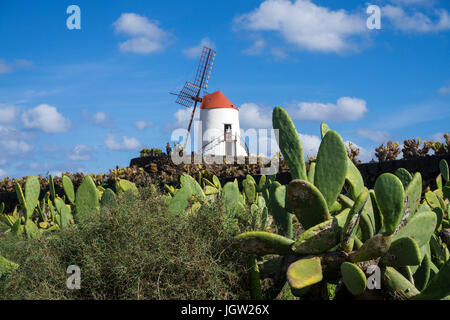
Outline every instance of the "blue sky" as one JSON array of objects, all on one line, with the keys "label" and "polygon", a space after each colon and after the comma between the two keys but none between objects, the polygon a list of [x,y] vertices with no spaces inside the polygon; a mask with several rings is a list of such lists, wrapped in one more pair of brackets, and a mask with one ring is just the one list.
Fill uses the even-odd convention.
[{"label": "blue sky", "polygon": [[[207,91],[221,90],[240,110],[241,128],[271,128],[271,110],[276,104],[286,108],[293,118],[307,153],[313,154],[319,143],[319,123],[324,121],[340,132],[344,139],[360,146],[362,160],[370,160],[375,147],[390,139],[401,142],[408,138],[436,139],[449,130],[450,110],[450,3],[446,0],[397,0],[371,1],[381,9],[381,30],[369,30],[366,26],[368,1],[256,1],[252,0],[240,1],[38,1],[0,0],[0,176],[19,177],[32,174],[58,173],[66,171],[105,172],[117,165],[123,167],[145,147],[164,148],[173,128],[185,128],[188,112],[174,102],[174,96],[168,94],[181,88],[185,80],[192,80],[198,63],[198,54],[202,44],[215,47],[217,55]],[[66,8],[74,3],[81,8],[81,30],[68,30]]]}]

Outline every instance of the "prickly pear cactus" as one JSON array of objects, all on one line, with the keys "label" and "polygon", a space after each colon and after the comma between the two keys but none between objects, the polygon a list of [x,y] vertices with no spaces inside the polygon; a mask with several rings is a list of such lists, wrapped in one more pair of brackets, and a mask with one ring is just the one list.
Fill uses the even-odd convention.
[{"label": "prickly pear cactus", "polygon": [[[389,297],[393,299],[450,299],[450,253],[447,247],[447,230],[450,226],[448,221],[450,185],[445,192],[448,169],[443,161],[440,165],[442,180],[439,189],[422,194],[422,179],[420,173],[411,174],[405,170],[399,170],[394,174],[386,173],[378,177],[373,191],[367,189],[358,170],[349,159],[341,137],[323,123],[321,127],[322,141],[315,164],[306,177],[296,179],[303,156],[297,144],[297,133],[288,115],[278,106],[273,114],[274,127],[282,128],[280,118],[289,126],[283,133],[283,141],[293,141],[294,147],[290,149],[280,141],[280,148],[291,169],[293,179],[286,187],[271,179],[261,178],[256,190],[269,204],[269,213],[279,229],[282,213],[289,207],[305,230],[294,239],[269,232],[249,232],[238,235],[235,239],[237,249],[255,256],[262,261],[269,255],[281,255],[283,263],[279,263],[276,279],[282,279],[284,274],[294,296],[314,298],[321,296],[318,292],[331,283],[342,283],[352,295],[364,298],[378,297],[372,290],[366,290],[367,286],[375,284],[372,277],[366,278],[377,265],[381,278],[381,297]],[[343,285],[338,285],[334,293],[337,298],[342,291]],[[272,290],[283,290],[284,284],[278,283]],[[253,203],[251,211],[256,213],[256,207]]]},{"label": "prickly pear cactus", "polygon": [[292,179],[298,179],[307,180],[307,175],[303,151],[298,133],[291,119],[285,110],[280,107],[275,107],[273,111],[272,118],[273,128],[278,131],[278,143],[282,154],[290,170]]},{"label": "prickly pear cactus", "polygon": [[75,193],[73,184],[70,178],[64,175],[62,177],[62,182],[63,188],[67,198],[71,204],[74,204],[75,202]]},{"label": "prickly pear cactus", "polygon": [[99,201],[97,189],[95,184],[90,176],[85,176],[82,183],[79,187],[76,192],[75,205],[75,211],[74,218],[77,223],[82,222],[91,213],[99,209]]}]

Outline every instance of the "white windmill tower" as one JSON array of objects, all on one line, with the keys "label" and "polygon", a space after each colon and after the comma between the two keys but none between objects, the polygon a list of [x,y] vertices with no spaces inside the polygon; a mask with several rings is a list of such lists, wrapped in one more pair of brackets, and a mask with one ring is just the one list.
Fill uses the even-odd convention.
[{"label": "white windmill tower", "polygon": [[[239,109],[229,101],[221,91],[217,91],[210,94],[206,92],[208,82],[215,56],[215,51],[209,48],[204,47],[201,55],[200,62],[195,79],[193,83],[187,82],[178,95],[176,102],[188,108],[193,108],[183,148],[185,148],[198,102],[201,102],[200,111],[201,129],[201,133],[198,139],[198,153],[204,155],[227,156],[248,156],[248,151],[240,135],[239,116]],[[200,98],[202,92],[204,96]]]}]

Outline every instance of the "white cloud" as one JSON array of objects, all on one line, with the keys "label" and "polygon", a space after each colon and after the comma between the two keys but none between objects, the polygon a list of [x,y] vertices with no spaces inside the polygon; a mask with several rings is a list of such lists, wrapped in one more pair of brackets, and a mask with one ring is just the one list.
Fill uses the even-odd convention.
[{"label": "white cloud", "polygon": [[15,66],[19,68],[30,68],[34,66],[34,63],[28,60],[24,59],[16,59],[15,62]]},{"label": "white cloud", "polygon": [[215,44],[208,38],[203,38],[200,43],[199,45],[183,50],[183,53],[189,58],[196,58],[200,57],[201,54],[203,49],[205,46],[214,50],[215,50]]},{"label": "white cloud", "polygon": [[4,60],[0,59],[0,74],[4,74],[13,72],[15,68],[29,68],[33,66],[34,64],[30,61],[23,59],[17,59],[13,62],[7,64]]},{"label": "white cloud", "polygon": [[168,35],[165,31],[158,27],[158,23],[149,21],[148,18],[134,13],[123,13],[113,24],[116,33],[123,34],[131,37],[132,38],[124,42],[120,43],[119,47],[121,51],[128,52],[132,52],[142,54],[149,54],[163,49],[164,45],[168,38]]},{"label": "white cloud", "polygon": [[23,158],[26,154],[30,152],[34,149],[34,145],[26,141],[32,139],[32,136],[24,133],[10,126],[4,126],[0,125],[0,165],[5,165],[11,162],[11,164],[17,164],[19,160]]},{"label": "white cloud", "polygon": [[421,12],[417,11],[409,13],[402,8],[398,6],[387,5],[382,8],[382,17],[387,17],[395,29],[404,31],[419,32],[419,33],[436,32],[450,30],[450,16],[447,10],[443,9],[433,9],[433,13],[435,17],[435,22],[428,16]]},{"label": "white cloud", "polygon": [[360,128],[356,130],[356,134],[361,137],[371,140],[371,141],[379,143],[387,141],[389,138],[389,132],[381,130],[375,130],[363,128]]},{"label": "white cloud", "polygon": [[334,121],[355,121],[362,118],[368,110],[365,100],[349,97],[342,97],[338,99],[336,104],[329,103],[307,102],[299,102],[297,108],[290,108],[290,113],[293,119],[298,120]]},{"label": "white cloud", "polygon": [[243,128],[268,128],[272,127],[271,110],[268,108],[263,108],[254,103],[245,103],[240,106],[239,111],[239,116],[240,126]]},{"label": "white cloud", "polygon": [[36,107],[32,109],[26,110],[22,115],[22,122],[24,127],[28,129],[35,129],[40,130],[47,133],[56,133],[68,131],[71,127],[71,121],[63,116],[62,114],[57,111],[56,107],[45,104],[41,104]]},{"label": "white cloud", "polygon": [[4,60],[0,59],[0,74],[12,73],[11,72],[13,71],[13,67],[10,65],[5,63]]},{"label": "white cloud", "polygon": [[26,153],[34,149],[33,148],[32,146],[26,142],[22,140],[3,140],[5,141],[0,141],[0,145],[3,150],[11,154],[22,153]]},{"label": "white cloud", "polygon": [[[175,122],[176,120],[175,125],[179,126],[179,127],[183,128],[187,127],[188,124],[192,113],[192,110],[190,109],[178,109],[174,114]],[[199,119],[199,112],[197,111],[194,116],[194,119],[197,120]]]},{"label": "white cloud", "polygon": [[258,39],[253,42],[252,46],[244,50],[244,54],[251,55],[257,55],[261,54],[263,50],[266,46],[266,41],[265,41],[262,39]]},{"label": "white cloud", "polygon": [[403,5],[415,5],[430,4],[434,2],[434,0],[391,0],[392,3],[397,3]]},{"label": "white cloud", "polygon": [[0,178],[3,178],[7,176],[7,172],[4,170],[0,168]]},{"label": "white cloud", "polygon": [[318,136],[305,134],[300,134],[299,132],[299,135],[302,147],[305,157],[307,156],[307,155],[311,157],[316,155],[318,151],[321,141],[321,140]]},{"label": "white cloud", "polygon": [[18,114],[19,110],[19,108],[13,105],[4,104],[0,104],[0,123],[12,123],[15,119]]},{"label": "white cloud", "polygon": [[332,10],[326,7],[322,7],[315,4],[308,0],[297,0],[293,2],[284,0],[266,0],[257,8],[249,13],[238,16],[234,20],[234,29],[237,30],[241,29],[258,32],[259,31],[276,32],[287,42],[295,45],[299,48],[313,51],[332,52],[339,52],[357,48],[356,44],[351,42],[350,37],[363,34],[366,30],[365,17],[361,14],[351,14],[342,9],[338,10]]},{"label": "white cloud", "polygon": [[445,95],[450,95],[450,85],[446,85],[448,86],[444,86],[440,88],[438,92],[440,93],[438,94]]},{"label": "white cloud", "polygon": [[91,148],[86,145],[82,144],[79,144],[75,145],[72,151],[72,152],[67,155],[69,159],[76,161],[90,160],[91,158],[91,152],[92,152]]},{"label": "white cloud", "polygon": [[141,144],[136,138],[132,137],[122,136],[122,141],[120,141],[116,140],[115,136],[111,134],[108,134],[105,139],[104,142],[107,148],[113,150],[133,150],[141,148]]},{"label": "white cloud", "polygon": [[100,124],[104,122],[105,122],[105,121],[107,117],[106,113],[104,112],[98,112],[93,115],[94,123],[96,124]]},{"label": "white cloud", "polygon": [[157,51],[162,49],[163,47],[161,43],[148,39],[148,38],[141,37],[139,38],[133,38],[124,42],[119,45],[120,50],[124,52],[130,52],[142,54],[149,54]]},{"label": "white cloud", "polygon": [[134,124],[137,129],[142,131],[143,130],[147,128],[148,127],[154,126],[152,125],[154,124],[150,121],[146,121],[140,120],[138,122],[137,120]]}]

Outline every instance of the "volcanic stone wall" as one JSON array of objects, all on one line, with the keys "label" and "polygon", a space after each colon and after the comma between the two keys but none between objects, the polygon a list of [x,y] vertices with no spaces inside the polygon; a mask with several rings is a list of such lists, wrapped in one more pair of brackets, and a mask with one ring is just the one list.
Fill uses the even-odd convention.
[{"label": "volcanic stone wall", "polygon": [[[435,180],[439,173],[439,160],[444,159],[450,164],[450,153],[443,155],[437,155],[381,162],[375,162],[356,165],[360,171],[365,183],[368,188],[373,188],[377,177],[383,173],[393,173],[400,168],[406,168],[410,173],[421,172],[424,187],[429,186],[433,189],[436,188]],[[220,172],[214,172],[222,182],[233,181],[236,177],[239,181],[245,178],[245,174],[250,174],[258,180],[259,172],[259,167],[256,165],[250,165],[240,165],[237,170],[220,170]],[[144,167],[146,171],[152,170],[156,173],[161,166],[161,161],[166,163],[171,161],[167,156],[163,158],[159,157],[152,157],[136,158],[131,160],[130,166]],[[277,180],[282,184],[288,184],[291,179],[288,168],[281,162],[280,170],[277,176]],[[222,166],[216,164],[214,167],[216,170]]]}]

